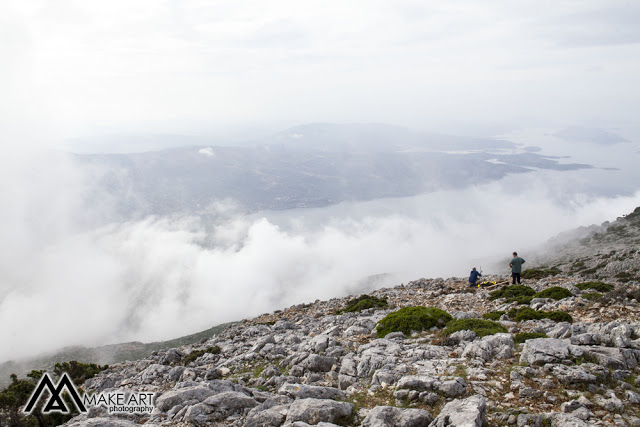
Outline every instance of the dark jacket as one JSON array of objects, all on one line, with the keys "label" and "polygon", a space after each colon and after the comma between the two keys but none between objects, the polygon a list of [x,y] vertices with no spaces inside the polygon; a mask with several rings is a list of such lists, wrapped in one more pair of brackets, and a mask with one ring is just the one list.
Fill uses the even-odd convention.
[{"label": "dark jacket", "polygon": [[512,269],[512,273],[521,273],[522,271],[522,266],[525,262],[526,261],[522,258],[518,257],[514,257],[511,261],[509,265],[510,265]]},{"label": "dark jacket", "polygon": [[478,277],[479,277],[483,276],[476,270],[472,270],[470,274],[469,281],[470,283],[474,283],[477,281]]}]

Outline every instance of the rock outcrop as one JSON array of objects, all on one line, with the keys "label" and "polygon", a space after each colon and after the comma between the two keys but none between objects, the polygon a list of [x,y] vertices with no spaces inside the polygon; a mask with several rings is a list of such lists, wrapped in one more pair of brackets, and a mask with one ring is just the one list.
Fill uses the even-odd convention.
[{"label": "rock outcrop", "polygon": [[[500,322],[509,332],[480,336],[468,329],[446,336],[438,328],[410,334],[399,332],[377,337],[376,324],[385,316],[403,306],[430,306],[440,308],[460,319],[475,319],[490,311],[509,311],[517,303],[488,299],[489,289],[469,289],[462,279],[425,279],[371,293],[390,302],[384,309],[339,314],[347,302],[347,297],[300,305],[235,324],[201,344],[160,351],[147,358],[115,365],[86,382],[84,388],[94,393],[121,390],[156,393],[153,413],[116,415],[99,406],[69,422],[74,426],[128,425],[141,424],[171,426],[293,426],[316,425],[408,426],[559,425],[640,425],[640,338],[640,305],[636,299],[622,302],[610,297],[593,301],[582,297],[587,293],[575,287],[581,278],[560,275],[526,282],[537,291],[558,285],[572,291],[572,296],[559,300],[535,298],[528,307],[546,311],[561,311],[572,315],[573,323],[545,319],[516,321],[503,315]],[[519,343],[513,338],[524,331],[547,335]],[[640,284],[631,281],[616,288],[636,289]],[[189,354],[201,350],[203,354],[191,361]]]}]

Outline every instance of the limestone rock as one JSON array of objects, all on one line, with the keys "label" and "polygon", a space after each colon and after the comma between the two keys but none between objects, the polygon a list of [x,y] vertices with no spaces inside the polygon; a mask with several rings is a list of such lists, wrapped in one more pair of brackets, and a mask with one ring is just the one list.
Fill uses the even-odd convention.
[{"label": "limestone rock", "polygon": [[445,427],[449,426],[462,427],[481,427],[485,421],[486,411],[486,399],[482,396],[477,395],[464,399],[457,399],[447,403],[434,421],[429,424],[430,427]]}]

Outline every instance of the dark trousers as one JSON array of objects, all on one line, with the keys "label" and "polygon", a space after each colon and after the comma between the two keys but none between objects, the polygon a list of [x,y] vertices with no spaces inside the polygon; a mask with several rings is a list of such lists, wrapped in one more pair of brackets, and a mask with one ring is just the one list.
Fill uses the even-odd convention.
[{"label": "dark trousers", "polygon": [[512,284],[516,284],[516,278],[519,285],[521,282],[521,273],[512,273]]}]

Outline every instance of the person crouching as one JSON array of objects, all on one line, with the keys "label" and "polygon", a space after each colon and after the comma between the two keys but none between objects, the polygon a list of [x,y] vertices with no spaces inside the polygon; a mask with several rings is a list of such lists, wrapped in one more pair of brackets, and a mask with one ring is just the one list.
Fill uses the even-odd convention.
[{"label": "person crouching", "polygon": [[470,271],[469,282],[469,287],[476,287],[478,278],[482,276],[482,274],[481,273],[477,271],[475,267],[474,266],[471,272]]}]

